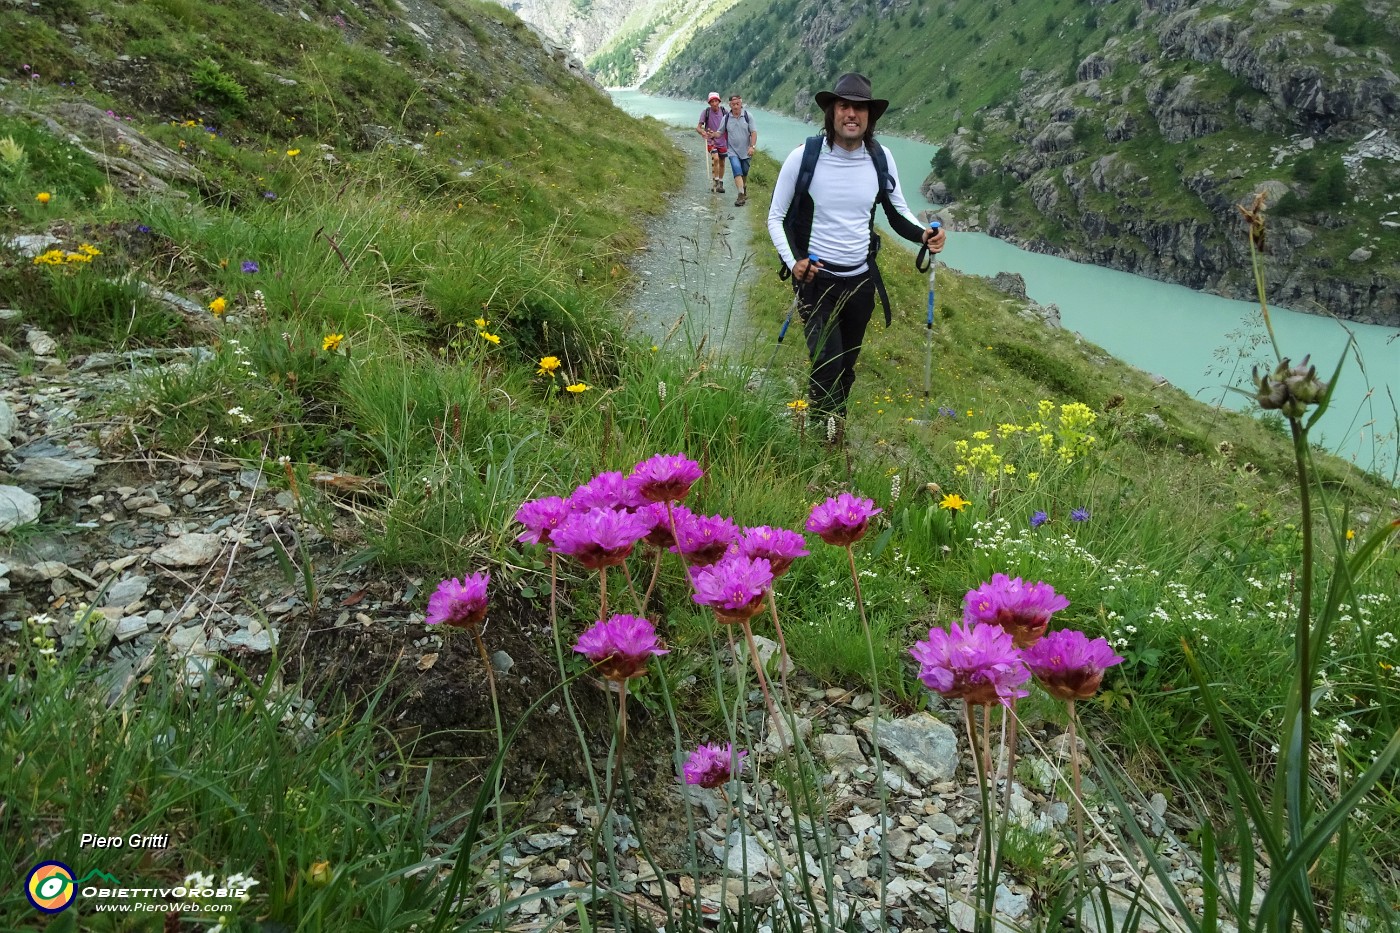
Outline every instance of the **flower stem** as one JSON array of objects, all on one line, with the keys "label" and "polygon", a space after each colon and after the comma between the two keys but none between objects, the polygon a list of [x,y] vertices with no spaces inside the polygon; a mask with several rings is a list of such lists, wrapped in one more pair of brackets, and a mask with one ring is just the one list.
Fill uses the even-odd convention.
[{"label": "flower stem", "polygon": [[607,609],[607,567],[606,565],[599,568],[600,576],[600,601],[599,620],[603,621],[608,618]]},{"label": "flower stem", "polygon": [[[982,820],[982,825],[977,847],[977,868],[976,889],[984,902],[994,899],[994,890],[988,886],[994,884],[998,873],[995,864],[996,856],[993,850],[991,797],[989,793],[987,769],[983,758],[978,752],[978,739],[974,706],[964,701],[965,722],[969,739],[969,748],[977,774]],[[985,916],[979,904],[974,903],[975,917],[975,930],[984,930],[989,926],[990,916]]]},{"label": "flower stem", "polygon": [[1072,773],[1077,851],[1081,853],[1084,851],[1084,835],[1083,828],[1084,806],[1082,796],[1081,776],[1077,734],[1077,713],[1074,699],[1069,699],[1067,703],[1068,715],[1068,731],[1071,760],[1071,773]]},{"label": "flower stem", "polygon": [[851,544],[846,544],[848,561],[871,669],[872,695],[871,737],[880,804],[881,831],[879,836],[880,862],[880,898],[878,919],[879,929],[884,927],[886,913],[889,861],[888,834],[888,789],[885,783],[881,749],[878,738],[878,730],[882,709],[878,666],[874,650],[872,634],[868,623]]},{"label": "flower stem", "polygon": [[[471,630],[482,661],[489,688],[499,755],[504,755],[505,742],[494,672],[478,627],[472,625]],[[496,826],[499,839],[505,840],[502,800],[503,792],[503,774],[499,768],[495,775],[494,800],[495,804]],[[506,880],[503,871],[500,880],[503,894]]]},{"label": "flower stem", "polygon": [[599,791],[593,767],[587,738],[579,718],[572,694],[572,688],[566,672],[565,657],[559,631],[557,611],[557,555],[550,552],[550,623],[555,648],[556,660],[563,686],[564,705],[579,742],[587,775],[594,799],[597,799]]},{"label": "flower stem", "polygon": [[787,675],[789,664],[784,635],[777,610],[773,588],[770,586],[767,595],[779,647],[779,666],[781,682],[786,705],[791,709],[792,702]]},{"label": "flower stem", "polygon": [[755,670],[760,687],[764,696],[766,708],[777,729],[782,747],[786,748],[788,743],[781,715],[772,698],[762,662],[759,656],[749,621],[745,620],[741,623],[749,650],[752,664]]},{"label": "flower stem", "polygon": [[646,609],[653,591],[657,583],[662,556],[662,549],[658,547],[654,562],[650,580],[642,601],[641,613],[642,617],[646,615]]}]

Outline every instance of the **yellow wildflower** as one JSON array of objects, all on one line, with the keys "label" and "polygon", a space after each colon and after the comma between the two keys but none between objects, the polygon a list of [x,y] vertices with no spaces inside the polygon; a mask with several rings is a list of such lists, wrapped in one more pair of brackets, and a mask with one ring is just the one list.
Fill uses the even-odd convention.
[{"label": "yellow wildflower", "polygon": [[299,155],[301,151],[298,147],[293,149],[288,149],[285,154],[290,157],[295,157]]},{"label": "yellow wildflower", "polygon": [[796,412],[800,412],[805,411],[809,408],[809,404],[804,399],[797,399],[787,403],[787,407]]},{"label": "yellow wildflower", "polygon": [[939,506],[945,510],[960,511],[971,503],[959,494],[946,494],[940,501]]},{"label": "yellow wildflower", "polygon": [[101,251],[91,244],[87,243],[83,243],[78,248],[78,252],[86,255],[90,257],[95,257],[101,255]]},{"label": "yellow wildflower", "polygon": [[479,333],[482,338],[494,344],[499,345],[501,339],[498,335],[492,334],[483,330],[479,332]]},{"label": "yellow wildflower", "polygon": [[557,356],[546,356],[540,359],[539,364],[538,375],[547,375],[552,377],[561,366],[561,362]]},{"label": "yellow wildflower", "polygon": [[330,352],[334,352],[338,350],[345,337],[344,334],[333,333],[326,335],[323,339],[323,351]]},{"label": "yellow wildflower", "polygon": [[575,394],[579,394],[587,391],[590,387],[584,383],[580,382],[565,387],[567,391]]},{"label": "yellow wildflower", "polygon": [[209,310],[216,316],[222,315],[227,310],[227,300],[222,296],[217,296],[208,306]]},{"label": "yellow wildflower", "polygon": [[1355,529],[1347,529],[1345,536],[1348,541],[1355,539]]},{"label": "yellow wildflower", "polygon": [[473,322],[478,329],[485,329],[491,323],[483,317],[479,317]]},{"label": "yellow wildflower", "polygon": [[48,192],[44,191],[37,194],[35,199],[41,204],[46,205],[50,202],[52,195]]}]

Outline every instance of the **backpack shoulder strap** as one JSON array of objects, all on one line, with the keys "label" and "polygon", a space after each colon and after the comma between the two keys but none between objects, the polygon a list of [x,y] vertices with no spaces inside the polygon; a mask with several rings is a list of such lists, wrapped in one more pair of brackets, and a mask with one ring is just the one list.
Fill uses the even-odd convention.
[{"label": "backpack shoulder strap", "polygon": [[807,138],[794,189],[794,204],[800,198],[808,193],[816,164],[820,155],[820,149],[826,138],[822,133]]},{"label": "backpack shoulder strap", "polygon": [[884,147],[876,140],[872,140],[867,148],[877,173],[878,183],[878,189],[877,200],[882,202],[886,200],[893,189],[894,183],[889,168]]}]

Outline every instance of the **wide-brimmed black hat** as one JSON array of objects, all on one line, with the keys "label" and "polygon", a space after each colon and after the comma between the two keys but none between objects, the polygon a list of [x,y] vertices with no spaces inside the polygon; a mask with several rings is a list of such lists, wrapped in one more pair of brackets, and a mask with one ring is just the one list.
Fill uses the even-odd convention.
[{"label": "wide-brimmed black hat", "polygon": [[857,102],[868,102],[870,119],[877,120],[889,106],[889,100],[873,98],[871,84],[868,78],[858,73],[847,73],[840,76],[832,91],[820,91],[815,96],[816,103],[824,110],[839,99]]}]

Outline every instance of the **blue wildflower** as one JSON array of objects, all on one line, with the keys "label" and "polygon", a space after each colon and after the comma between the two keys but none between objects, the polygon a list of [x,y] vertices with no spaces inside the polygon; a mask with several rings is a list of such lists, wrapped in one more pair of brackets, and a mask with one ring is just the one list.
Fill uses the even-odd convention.
[{"label": "blue wildflower", "polygon": [[1070,516],[1071,520],[1077,522],[1087,522],[1090,518],[1090,511],[1086,508],[1076,508],[1071,511]]}]

